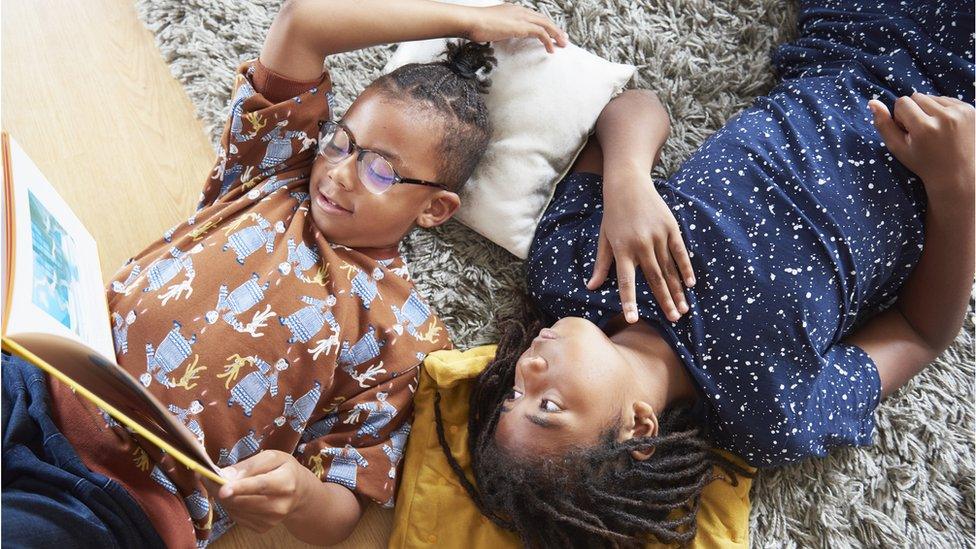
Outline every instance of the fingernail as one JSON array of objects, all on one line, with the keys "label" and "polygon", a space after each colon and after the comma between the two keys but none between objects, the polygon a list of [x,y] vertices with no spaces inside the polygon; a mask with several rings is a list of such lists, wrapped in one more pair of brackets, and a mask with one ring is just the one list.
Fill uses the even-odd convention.
[{"label": "fingernail", "polygon": [[689,308],[686,302],[682,301],[679,305],[679,308],[682,314],[688,312]]},{"label": "fingernail", "polygon": [[627,311],[625,314],[625,319],[630,323],[636,322],[638,320],[637,313],[633,311]]},{"label": "fingernail", "polygon": [[696,279],[693,277],[688,277],[686,281],[687,286],[689,286],[690,287],[695,285],[696,283]]}]

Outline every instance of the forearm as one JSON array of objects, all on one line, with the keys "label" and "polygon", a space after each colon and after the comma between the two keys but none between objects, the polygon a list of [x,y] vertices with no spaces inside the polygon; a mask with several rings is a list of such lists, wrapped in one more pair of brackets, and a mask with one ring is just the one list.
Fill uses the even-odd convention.
[{"label": "forearm", "polygon": [[973,282],[974,270],[974,183],[976,179],[973,156],[976,113],[971,105],[954,98],[915,94],[898,98],[893,116],[884,103],[874,100],[868,102],[875,126],[886,146],[895,158],[922,179],[928,199],[925,224],[925,237],[921,257],[902,289],[894,306],[873,318],[855,332],[847,341],[860,347],[872,358],[878,370],[883,396],[891,394],[945,350],[960,329]]},{"label": "forearm", "polygon": [[895,305],[912,327],[937,355],[951,343],[961,326],[973,283],[974,270],[974,201],[971,186],[964,196],[956,196],[950,199],[930,200],[926,214],[924,247],[920,260],[904,286]]},{"label": "forearm", "polygon": [[354,493],[340,485],[330,482],[317,482],[308,487],[307,494],[302,503],[288,515],[283,523],[292,535],[306,543],[317,545],[333,545],[345,540],[354,530],[362,514],[362,506]]},{"label": "forearm", "polygon": [[359,0],[352,2],[345,0],[287,0],[269,30],[261,56],[262,63],[268,66],[277,65],[287,68],[290,73],[282,75],[297,80],[310,80],[319,76],[326,56],[382,44],[442,37],[463,35],[469,27],[465,19],[470,16],[470,8],[426,0]]},{"label": "forearm", "polygon": [[622,172],[648,174],[656,163],[660,152],[670,133],[670,123],[668,113],[654,93],[644,90],[627,90],[620,94],[606,106],[597,120],[596,135],[602,149],[604,175],[610,175],[614,172]]},{"label": "forearm", "polygon": [[931,200],[926,216],[926,234],[922,257],[904,286],[896,304],[870,320],[856,331],[846,342],[860,347],[871,357],[877,366],[880,379],[882,396],[886,397],[904,385],[943,351],[958,332],[962,321],[974,274],[973,197],[969,196],[950,202],[943,200]]}]

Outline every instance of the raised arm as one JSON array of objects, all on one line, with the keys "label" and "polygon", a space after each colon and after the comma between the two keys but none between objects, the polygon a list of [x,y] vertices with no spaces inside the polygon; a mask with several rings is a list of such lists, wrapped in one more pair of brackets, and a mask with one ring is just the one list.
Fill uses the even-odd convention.
[{"label": "raised arm", "polygon": [[[669,115],[654,93],[644,90],[627,90],[606,106],[596,123],[596,135],[602,154],[604,213],[594,271],[586,286],[592,291],[602,285],[608,276],[611,265],[615,263],[622,308],[627,322],[636,322],[638,318],[636,299],[636,268],[640,268],[663,312],[673,322],[689,310],[682,285],[693,286],[695,281],[691,263],[674,216],[653,185],[650,173],[670,132]],[[600,160],[594,152],[585,152],[576,169],[596,171],[588,167]]]},{"label": "raised arm", "polygon": [[869,321],[849,338],[849,342],[858,345],[873,359],[879,370],[883,396],[887,396],[899,388],[946,349],[960,330],[973,283],[974,271],[974,152],[974,130],[976,126],[976,113],[972,106],[952,98],[935,97],[917,93],[911,97],[900,98],[896,103],[894,118],[881,102],[870,102],[876,125],[891,153],[922,179],[928,199],[925,223],[925,241],[921,258],[892,307]]},{"label": "raised arm", "polygon": [[321,76],[326,56],[382,44],[443,37],[462,37],[481,42],[516,37],[536,37],[551,53],[554,41],[558,46],[566,46],[566,34],[547,17],[532,10],[509,4],[487,7],[460,6],[427,0],[287,0],[270,28],[260,55],[260,63],[278,74],[298,81],[311,81]]}]

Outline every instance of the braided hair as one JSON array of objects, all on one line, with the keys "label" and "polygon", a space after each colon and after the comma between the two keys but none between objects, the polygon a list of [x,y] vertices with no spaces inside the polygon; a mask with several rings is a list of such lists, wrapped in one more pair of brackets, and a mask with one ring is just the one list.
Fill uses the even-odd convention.
[{"label": "braided hair", "polygon": [[491,134],[487,108],[483,96],[491,86],[487,75],[497,63],[490,44],[471,42],[460,44],[448,42],[444,60],[427,63],[410,63],[378,78],[369,87],[394,98],[410,97],[443,117],[446,130],[441,145],[441,179],[455,190],[459,190],[471,175],[487,147]]},{"label": "braided hair", "polygon": [[[687,409],[673,408],[662,413],[657,436],[616,441],[622,419],[618,418],[604,430],[596,446],[576,448],[559,457],[517,457],[497,444],[494,437],[502,405],[514,382],[515,364],[543,324],[537,320],[528,321],[508,320],[502,324],[503,334],[495,358],[477,380],[470,397],[468,444],[475,483],[468,479],[445,438],[440,408],[440,394],[435,394],[436,429],[442,449],[457,478],[483,515],[502,527],[515,532],[527,547],[643,547],[649,540],[686,545],[694,538],[702,489],[717,476],[716,465],[732,485],[738,485],[737,475],[752,477],[751,473],[713,449],[701,436]],[[643,461],[634,459],[630,452],[654,447],[653,456]]]}]

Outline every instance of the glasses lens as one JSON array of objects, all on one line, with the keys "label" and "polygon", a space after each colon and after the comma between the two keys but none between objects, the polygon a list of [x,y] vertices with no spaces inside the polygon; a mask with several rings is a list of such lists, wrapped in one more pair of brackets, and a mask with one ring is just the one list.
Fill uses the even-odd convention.
[{"label": "glasses lens", "polygon": [[367,152],[361,159],[358,165],[359,175],[362,182],[369,191],[375,194],[381,194],[387,191],[395,184],[397,177],[392,166],[388,161],[378,154],[374,152]]},{"label": "glasses lens", "polygon": [[340,162],[350,154],[351,143],[348,135],[342,127],[334,124],[328,124],[323,130],[319,140],[319,153],[332,163],[336,163]]}]

